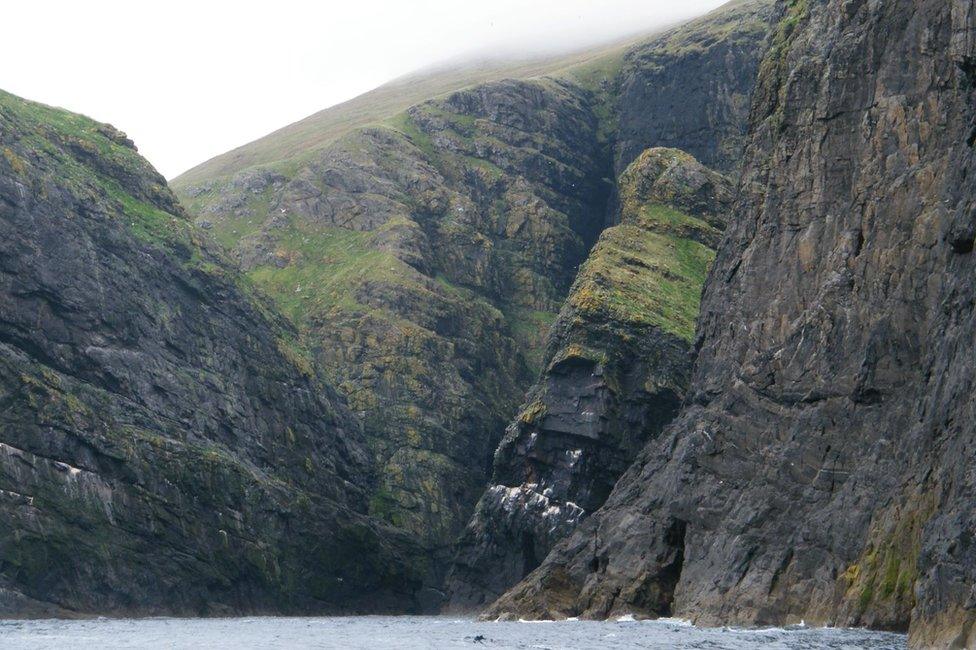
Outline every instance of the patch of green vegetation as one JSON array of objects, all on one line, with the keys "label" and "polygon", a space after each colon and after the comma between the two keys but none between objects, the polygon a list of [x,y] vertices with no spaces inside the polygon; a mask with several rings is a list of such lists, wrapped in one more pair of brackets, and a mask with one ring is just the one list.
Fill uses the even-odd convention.
[{"label": "patch of green vegetation", "polygon": [[917,562],[921,549],[921,533],[925,523],[935,510],[935,499],[931,494],[908,502],[905,506],[884,515],[872,529],[870,540],[858,561],[850,566],[841,577],[848,598],[854,599],[857,616],[864,616],[869,609],[878,609],[886,612],[888,617],[899,614],[906,619],[914,605],[914,585],[917,578]]},{"label": "patch of green vegetation", "polygon": [[[290,334],[280,334],[277,338],[278,349],[288,361],[297,368],[304,375],[308,377],[314,377],[314,365],[313,356],[310,350],[305,346],[301,340]],[[291,434],[292,442],[294,441],[294,433],[289,429]]]},{"label": "patch of green vegetation", "polygon": [[260,266],[247,273],[252,282],[273,299],[281,312],[297,325],[312,326],[311,320],[337,310],[349,313],[368,313],[372,309],[359,303],[355,295],[358,287],[367,282],[378,282],[394,285],[418,287],[417,272],[390,252],[373,247],[371,242],[376,233],[305,223],[293,222],[278,235],[274,253],[275,263]]},{"label": "patch of green vegetation", "polygon": [[430,117],[439,118],[448,124],[449,129],[463,136],[471,136],[476,127],[477,118],[472,115],[451,111],[446,108],[443,103],[436,101],[428,101],[411,109],[417,111],[422,111]]},{"label": "patch of green vegetation", "polygon": [[282,312],[297,324],[303,324],[311,313],[325,313],[337,306],[353,309],[359,307],[349,290],[359,281],[374,275],[386,275],[385,269],[396,268],[397,261],[392,255],[368,248],[370,233],[333,227],[312,228],[293,226],[280,234],[275,252],[278,263],[258,267],[247,273],[253,282],[271,296]]},{"label": "patch of green vegetation", "polygon": [[487,174],[488,179],[495,181],[504,177],[506,173],[495,164],[488,160],[467,155],[460,156],[470,168],[481,170]]},{"label": "patch of green vegetation", "polygon": [[[412,144],[422,151],[426,160],[446,176],[455,176],[459,167],[466,167],[483,172],[489,181],[494,181],[504,176],[505,172],[491,161],[467,154],[457,153],[437,147],[434,143],[430,134],[421,129],[410,112],[405,111],[385,121],[383,126],[401,134]],[[476,136],[489,141],[493,139],[478,133],[477,120],[474,116],[448,111],[441,103],[430,101],[413,108],[411,112],[421,112],[429,117],[443,121],[445,126],[439,133],[449,135],[463,144],[468,151],[475,150],[474,144]]]},{"label": "patch of green vegetation", "polygon": [[874,590],[873,583],[868,583],[862,590],[858,598],[858,606],[860,611],[864,612],[873,600],[874,596]]},{"label": "patch of green vegetation", "polygon": [[571,304],[585,314],[609,312],[613,318],[640,325],[654,325],[687,341],[692,340],[699,310],[700,294],[715,252],[706,246],[672,231],[671,224],[686,224],[701,221],[669,208],[659,207],[648,212],[655,222],[665,227],[652,229],[623,223],[604,232],[581,271],[569,299]]},{"label": "patch of green vegetation", "polygon": [[612,54],[593,58],[552,74],[553,78],[565,78],[594,93],[600,93],[606,86],[614,84],[623,66],[625,50],[621,50]]},{"label": "patch of green vegetation", "polygon": [[4,147],[2,150],[4,157],[15,174],[22,175],[26,172],[26,163],[9,147]]},{"label": "patch of green vegetation", "polygon": [[535,310],[520,308],[516,308],[508,311],[505,315],[511,334],[525,352],[526,360],[533,375],[537,375],[541,369],[542,365],[546,338],[558,315],[554,312]]},{"label": "patch of green vegetation", "polygon": [[402,134],[415,146],[423,152],[425,156],[429,161],[437,158],[437,152],[430,136],[421,130],[407,112],[405,111],[387,120],[383,125]]},{"label": "patch of green vegetation", "polygon": [[263,193],[255,195],[249,198],[244,209],[239,213],[222,215],[212,221],[211,233],[216,240],[227,249],[233,249],[242,239],[259,231],[267,216],[271,211],[271,202],[274,189],[269,187]]},{"label": "patch of green vegetation", "polygon": [[555,73],[551,77],[571,81],[591,93],[594,99],[592,109],[598,121],[597,138],[600,143],[610,144],[618,129],[618,118],[616,110],[616,100],[619,89],[619,81],[627,50],[622,49],[610,54],[591,59]]},{"label": "patch of green vegetation", "polygon": [[79,114],[24,99],[0,90],[0,107],[20,120],[33,126],[33,130],[40,132],[56,133],[62,138],[86,148],[90,148],[106,158],[126,158],[134,166],[142,167],[146,165],[135,151],[119,143],[122,134],[106,124],[100,123]]},{"label": "patch of green vegetation", "polygon": [[[195,248],[191,238],[191,226],[185,217],[169,213],[125,190],[117,179],[124,175],[151,177],[151,169],[135,150],[125,144],[124,136],[109,125],[96,122],[84,116],[22,99],[0,90],[0,110],[11,120],[25,144],[37,151],[42,151],[57,162],[58,181],[84,199],[102,193],[121,205],[126,226],[137,237],[145,242],[166,248],[178,245],[190,252]],[[2,151],[11,166],[22,171],[29,164],[8,147]],[[148,187],[149,193],[166,191],[162,185]],[[111,170],[112,177],[106,175],[106,170]]]},{"label": "patch of green vegetation", "polygon": [[880,596],[884,599],[895,594],[898,589],[899,584],[905,584],[908,580],[899,580],[900,575],[901,559],[895,554],[891,554],[887,559],[882,580],[880,587]]},{"label": "patch of green vegetation", "polygon": [[782,44],[792,36],[798,26],[809,14],[809,5],[808,0],[788,0],[786,13],[777,26],[773,41],[774,46],[777,44]]},{"label": "patch of green vegetation", "polygon": [[187,220],[164,211],[144,201],[139,200],[123,190],[117,182],[103,179],[101,185],[111,198],[121,204],[128,229],[140,239],[147,243],[170,245],[177,242],[192,248],[190,233],[192,227]]},{"label": "patch of green vegetation", "polygon": [[743,40],[753,43],[760,41],[766,30],[765,20],[761,16],[760,9],[769,3],[752,0],[734,5],[730,3],[691,22],[686,26],[672,31],[656,45],[660,55],[672,57],[704,52],[717,43],[728,45]]},{"label": "patch of green vegetation", "polygon": [[785,13],[774,28],[770,40],[770,44],[760,64],[759,79],[775,80],[778,87],[777,98],[777,104],[771,116],[772,123],[775,129],[779,130],[783,125],[784,115],[786,84],[785,77],[787,68],[786,55],[792,45],[800,26],[809,17],[809,5],[808,0],[787,0]]},{"label": "patch of green vegetation", "polygon": [[370,515],[378,518],[395,526],[402,526],[402,518],[400,514],[400,505],[395,496],[387,487],[381,486],[371,495],[368,504],[368,511]]},{"label": "patch of green vegetation", "polygon": [[767,51],[764,63],[780,65],[785,54],[793,40],[799,26],[809,16],[809,7],[808,0],[787,0],[785,13],[773,29],[769,47]]},{"label": "patch of green vegetation", "polygon": [[687,214],[670,206],[660,203],[650,203],[642,206],[639,212],[638,223],[642,228],[668,234],[673,234],[685,238],[693,238],[699,234],[713,238],[718,238],[721,234],[720,230],[701,219]]}]

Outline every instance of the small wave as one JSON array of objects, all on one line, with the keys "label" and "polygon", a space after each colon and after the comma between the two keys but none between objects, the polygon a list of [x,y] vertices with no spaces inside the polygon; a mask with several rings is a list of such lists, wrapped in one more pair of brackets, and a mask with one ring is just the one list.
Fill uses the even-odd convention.
[{"label": "small wave", "polygon": [[786,627],[743,627],[723,626],[721,629],[725,632],[736,634],[776,636],[792,631]]}]

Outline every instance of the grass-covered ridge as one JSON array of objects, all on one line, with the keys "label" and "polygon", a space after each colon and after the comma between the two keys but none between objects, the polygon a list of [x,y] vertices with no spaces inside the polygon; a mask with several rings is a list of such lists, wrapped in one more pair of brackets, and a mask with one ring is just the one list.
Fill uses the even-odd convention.
[{"label": "grass-covered ridge", "polygon": [[[14,172],[30,183],[55,170],[39,168],[41,155],[56,162],[58,179],[82,201],[93,195],[108,198],[115,202],[119,217],[134,235],[146,242],[169,248],[175,246],[188,250],[195,247],[191,223],[167,188],[165,182],[139,154],[125,135],[110,125],[98,122],[82,115],[23,99],[0,90],[0,113],[12,126],[20,145],[21,155],[10,146],[3,147],[2,152]],[[132,179],[138,179],[139,183],[127,183]]]},{"label": "grass-covered ridge", "polygon": [[579,69],[582,76],[597,81],[614,71],[624,53],[632,46],[647,39],[649,35],[635,36],[565,54],[540,56],[523,59],[492,59],[476,60],[451,67],[437,67],[404,76],[346,102],[326,109],[201,164],[172,179],[173,186],[179,193],[191,186],[226,177],[247,168],[275,163],[302,156],[336,141],[346,134],[358,128],[382,124],[418,103],[479,84],[504,79],[528,79],[549,75],[559,75]]},{"label": "grass-covered ridge", "polygon": [[638,223],[618,225],[605,231],[582,269],[568,303],[589,318],[598,314],[627,323],[656,326],[689,342],[693,339],[701,292],[714,251],[703,244],[683,235],[685,228],[712,229],[707,223],[667,207],[650,205]]},{"label": "grass-covered ridge", "polygon": [[656,327],[690,343],[693,339],[702,289],[720,237],[731,195],[731,184],[727,178],[703,166],[687,152],[671,148],[649,148],[640,154],[621,174],[618,180],[619,224],[604,231],[582,268],[570,294],[568,304],[579,312],[585,321],[613,321],[627,327]]}]

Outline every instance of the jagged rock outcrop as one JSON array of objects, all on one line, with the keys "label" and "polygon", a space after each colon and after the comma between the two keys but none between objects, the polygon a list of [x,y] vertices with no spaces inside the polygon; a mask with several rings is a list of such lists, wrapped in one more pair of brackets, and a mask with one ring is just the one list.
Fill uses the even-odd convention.
[{"label": "jagged rock outcrop", "polygon": [[605,230],[579,274],[550,335],[542,373],[495,454],[493,478],[459,544],[458,556],[447,584],[453,609],[468,609],[486,605],[524,577],[590,513],[602,506],[613,486],[641,448],[676,415],[689,380],[691,364],[689,349],[705,274],[719,240],[733,194],[730,180],[705,168],[687,153],[671,149],[648,149],[626,169],[619,180],[620,212],[617,225]]},{"label": "jagged rock outcrop", "polygon": [[403,535],[365,517],[372,473],[357,423],[300,348],[292,326],[251,295],[246,282],[200,235],[158,174],[136,152],[130,140],[110,126],[0,92],[0,615],[143,614],[218,614],[267,611],[372,611],[414,609],[424,573],[420,555]]},{"label": "jagged rock outcrop", "polygon": [[[768,1],[733,5],[734,20],[720,12],[653,39],[625,62],[623,50],[547,76],[483,83],[416,106],[372,127],[354,129],[328,145],[316,144],[285,160],[252,165],[261,152],[302,148],[291,139],[308,124],[300,123],[237,151],[251,164],[228,177],[206,177],[209,163],[190,173],[192,184],[176,183],[182,197],[201,225],[231,249],[250,278],[271,296],[302,332],[302,338],[363,421],[380,480],[369,498],[372,512],[446,554],[468,520],[489,476],[494,447],[541,367],[545,336],[614,204],[616,144],[625,142],[630,159],[660,139],[731,167],[731,152],[746,128],[745,100],[753,78],[744,73],[757,62]],[[681,124],[671,123],[661,132],[630,103],[646,100],[647,84],[666,84],[687,110]],[[683,75],[709,75],[701,85],[677,83]],[[216,166],[226,170],[228,155]],[[662,121],[669,111],[656,109]]]},{"label": "jagged rock outcrop", "polygon": [[686,408],[661,437],[647,446],[617,485],[604,507],[554,550],[533,574],[493,605],[487,615],[599,617],[617,613],[674,614],[707,624],[798,622],[908,629],[912,647],[973,647],[976,616],[974,532],[974,335],[974,136],[976,120],[976,16],[971,2],[932,0],[869,2],[854,0],[789,0],[777,4],[777,27],[760,70],[742,187],[727,235],[705,287],[697,345],[700,349]]}]

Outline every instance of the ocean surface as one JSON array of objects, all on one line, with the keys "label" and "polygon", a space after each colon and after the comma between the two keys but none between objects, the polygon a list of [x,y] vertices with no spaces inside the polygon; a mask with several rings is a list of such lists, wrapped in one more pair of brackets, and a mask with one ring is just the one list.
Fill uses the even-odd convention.
[{"label": "ocean surface", "polygon": [[90,650],[109,648],[192,648],[225,649],[270,648],[301,649],[309,648],[340,649],[583,649],[612,648],[616,649],[719,650],[769,649],[774,650],[903,650],[906,646],[906,636],[857,630],[791,627],[758,629],[697,628],[679,620],[594,622],[588,621],[539,622],[484,622],[452,617],[401,616],[397,617],[361,616],[304,618],[262,617],[211,619],[125,619],[0,621],[0,648],[7,650],[50,648],[83,648]]}]

